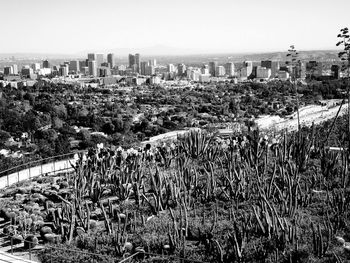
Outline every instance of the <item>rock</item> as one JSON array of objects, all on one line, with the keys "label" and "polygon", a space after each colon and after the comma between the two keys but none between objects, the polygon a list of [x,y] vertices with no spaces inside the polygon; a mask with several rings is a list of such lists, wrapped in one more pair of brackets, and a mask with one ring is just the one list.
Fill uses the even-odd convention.
[{"label": "rock", "polygon": [[39,242],[38,243],[38,239],[37,237],[33,235],[30,235],[26,237],[24,241],[24,249],[31,249],[35,247]]},{"label": "rock", "polygon": [[350,244],[349,243],[345,243],[344,245],[344,249],[345,251],[350,253]]},{"label": "rock", "polygon": [[57,243],[59,238],[58,239],[58,235],[50,233],[48,233],[44,235],[43,238],[44,241],[47,242],[53,243]]},{"label": "rock", "polygon": [[166,250],[169,250],[170,249],[170,245],[166,244],[162,247]]},{"label": "rock", "polygon": [[132,250],[133,246],[131,242],[125,242],[124,247],[125,250],[130,251]]},{"label": "rock", "polygon": [[345,242],[344,238],[340,237],[341,236],[336,236],[335,238],[338,244],[340,245],[344,245],[345,243]]},{"label": "rock", "polygon": [[124,213],[120,213],[119,215],[118,213],[118,217],[122,220],[125,220],[126,219],[126,215]]},{"label": "rock", "polygon": [[52,234],[52,230],[51,227],[45,226],[43,226],[40,230],[40,235],[43,239],[45,235],[48,234]]}]

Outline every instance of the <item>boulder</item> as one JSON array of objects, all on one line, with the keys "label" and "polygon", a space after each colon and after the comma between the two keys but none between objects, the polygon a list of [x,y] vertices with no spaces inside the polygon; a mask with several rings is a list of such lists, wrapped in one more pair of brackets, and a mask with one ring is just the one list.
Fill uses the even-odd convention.
[{"label": "boulder", "polygon": [[47,226],[43,226],[40,230],[40,235],[43,239],[45,235],[48,234],[52,234],[52,228]]}]

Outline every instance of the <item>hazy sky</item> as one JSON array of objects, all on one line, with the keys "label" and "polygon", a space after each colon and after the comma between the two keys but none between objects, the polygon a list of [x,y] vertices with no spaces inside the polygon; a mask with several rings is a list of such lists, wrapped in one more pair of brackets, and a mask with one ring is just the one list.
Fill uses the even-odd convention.
[{"label": "hazy sky", "polygon": [[350,26],[350,0],[238,0],[117,0],[0,0],[1,14],[0,53],[21,52],[66,53],[75,53],[89,50],[106,51],[116,48],[133,48],[138,49],[161,45],[177,48],[195,49],[199,52],[237,52],[284,51],[293,43],[298,50],[323,49],[335,49],[336,37],[340,28]]}]

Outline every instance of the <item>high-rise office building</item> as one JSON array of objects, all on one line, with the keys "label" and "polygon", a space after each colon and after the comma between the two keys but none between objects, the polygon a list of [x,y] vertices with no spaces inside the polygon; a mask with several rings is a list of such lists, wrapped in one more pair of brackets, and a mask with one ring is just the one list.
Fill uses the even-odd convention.
[{"label": "high-rise office building", "polygon": [[331,67],[332,77],[335,79],[339,79],[340,77],[340,69],[339,65],[332,65]]},{"label": "high-rise office building", "polygon": [[93,60],[88,62],[89,74],[92,76],[96,77],[97,75],[97,66],[96,61]]},{"label": "high-rise office building", "polygon": [[140,74],[143,75],[147,75],[146,72],[146,67],[150,65],[149,62],[146,62],[144,61],[140,63]]},{"label": "high-rise office building", "polygon": [[252,73],[253,71],[253,62],[251,61],[245,61],[243,64],[246,69],[246,72],[248,78]]},{"label": "high-rise office building", "polygon": [[157,65],[156,59],[153,59],[149,60],[149,65],[156,67]]},{"label": "high-rise office building", "polygon": [[104,62],[104,58],[103,54],[96,54],[96,61],[97,67],[100,67],[103,62]]},{"label": "high-rise office building", "polygon": [[322,76],[322,62],[316,61],[310,61],[306,63],[306,75],[310,78],[314,77],[318,77]]},{"label": "high-rise office building", "polygon": [[12,75],[13,73],[13,67],[11,66],[7,66],[5,67],[4,68],[4,75]]},{"label": "high-rise office building", "polygon": [[225,70],[224,66],[217,66],[215,69],[215,75],[216,77],[220,77],[225,75]]},{"label": "high-rise office building", "polygon": [[234,64],[233,62],[229,62],[224,65],[225,69],[225,74],[231,77],[234,76]]},{"label": "high-rise office building", "polygon": [[38,71],[40,68],[40,63],[34,63],[32,64],[32,68],[34,71]]},{"label": "high-rise office building", "polygon": [[18,65],[17,64],[13,64],[12,66],[13,72],[14,75],[18,75]]},{"label": "high-rise office building", "polygon": [[50,68],[50,64],[48,60],[44,60],[42,64],[43,64],[43,68]]},{"label": "high-rise office building", "polygon": [[167,71],[171,73],[174,72],[175,72],[175,66],[172,64],[168,64],[167,67]]},{"label": "high-rise office building", "polygon": [[207,65],[203,65],[201,68],[201,74],[209,75],[209,66]]},{"label": "high-rise office building", "polygon": [[209,73],[211,76],[215,76],[215,70],[218,65],[218,62],[214,61],[216,62],[209,62]]},{"label": "high-rise office building", "polygon": [[28,66],[24,66],[21,70],[21,74],[26,77],[28,77],[34,73],[32,68],[31,68]]},{"label": "high-rise office building", "polygon": [[80,72],[80,64],[78,60],[72,60],[74,61],[70,61],[69,66],[69,71],[72,72],[76,73]]},{"label": "high-rise office building", "polygon": [[106,77],[111,75],[111,69],[108,67],[103,66],[98,68],[100,78],[101,77]]},{"label": "high-rise office building", "polygon": [[135,62],[137,70],[136,71],[140,73],[140,55],[141,54],[137,53],[135,55]]},{"label": "high-rise office building", "polygon": [[264,67],[260,66],[257,66],[256,69],[256,78],[261,79],[266,79],[270,78],[271,74],[271,68]]},{"label": "high-rise office building", "polygon": [[272,66],[272,61],[270,60],[264,60],[266,61],[261,61],[261,67],[270,68],[271,70]]},{"label": "high-rise office building", "polygon": [[150,76],[155,74],[155,70],[154,66],[150,65],[147,65],[145,68],[145,75]]},{"label": "high-rise office building", "polygon": [[107,55],[107,62],[109,63],[110,67],[110,68],[114,68],[115,65],[114,60],[114,54],[110,53],[108,54]]},{"label": "high-rise office building", "polygon": [[186,65],[182,63],[180,64],[178,64],[178,76],[183,76],[185,74],[186,70]]},{"label": "high-rise office building", "polygon": [[94,53],[89,53],[88,56],[88,61],[96,61],[96,54]]},{"label": "high-rise office building", "polygon": [[68,64],[64,64],[60,66],[59,71],[60,76],[68,76],[69,72],[69,66]]},{"label": "high-rise office building", "polygon": [[136,53],[135,55],[129,54],[129,68],[130,68],[135,72],[141,73],[140,72],[140,54]]},{"label": "high-rise office building", "polygon": [[129,57],[128,61],[129,59],[129,68],[132,68],[135,63],[135,56],[131,54],[130,53],[128,59]]},{"label": "high-rise office building", "polygon": [[280,66],[278,61],[264,60],[266,61],[261,61],[261,67],[264,67],[268,69],[271,69],[271,77],[274,78],[278,76],[278,73]]},{"label": "high-rise office building", "polygon": [[82,69],[84,67],[88,67],[88,60],[82,60],[84,61],[79,61],[79,68]]}]

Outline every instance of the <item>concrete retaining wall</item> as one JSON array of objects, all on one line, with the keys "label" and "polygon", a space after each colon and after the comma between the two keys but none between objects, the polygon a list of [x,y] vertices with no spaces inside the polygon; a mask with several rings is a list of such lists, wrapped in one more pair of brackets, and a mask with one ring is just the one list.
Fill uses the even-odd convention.
[{"label": "concrete retaining wall", "polygon": [[26,169],[13,173],[0,177],[0,189],[2,189],[13,184],[26,180],[36,177],[43,174],[53,174],[64,171],[73,171],[71,164],[75,164],[76,160],[73,158],[70,159],[62,160],[49,163],[40,165]]}]

